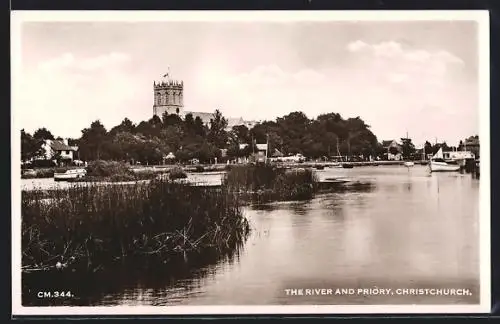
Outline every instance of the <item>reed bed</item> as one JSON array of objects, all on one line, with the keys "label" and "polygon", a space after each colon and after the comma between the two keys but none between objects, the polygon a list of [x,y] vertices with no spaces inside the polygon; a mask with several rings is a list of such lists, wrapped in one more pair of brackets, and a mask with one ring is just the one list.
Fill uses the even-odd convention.
[{"label": "reed bed", "polygon": [[311,199],[314,195],[318,181],[316,174],[310,169],[293,169],[289,170],[269,165],[243,165],[241,166],[233,166],[225,175],[223,179],[223,185],[231,192],[236,192],[257,202],[266,202],[274,200],[296,200]]},{"label": "reed bed", "polygon": [[106,267],[109,263],[137,257],[142,257],[166,260],[172,256],[192,252],[199,252],[205,249],[226,250],[243,242],[248,234],[250,229],[248,222],[242,213],[237,194],[229,191],[225,188],[199,188],[177,184],[165,179],[158,179],[144,183],[139,182],[125,185],[77,185],[69,189],[60,189],[49,191],[35,190],[22,192],[22,262],[24,271],[47,270],[56,268],[77,270],[82,268],[95,271]]}]

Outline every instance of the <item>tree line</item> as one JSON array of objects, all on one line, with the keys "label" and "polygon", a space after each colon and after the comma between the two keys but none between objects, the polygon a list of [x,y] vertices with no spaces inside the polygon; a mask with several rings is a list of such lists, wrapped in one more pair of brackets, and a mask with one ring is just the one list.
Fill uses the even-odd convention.
[{"label": "tree line", "polygon": [[[204,163],[212,161],[216,158],[220,161],[249,155],[254,149],[255,143],[268,143],[270,155],[277,150],[285,155],[300,153],[307,157],[315,159],[337,156],[361,156],[365,158],[380,156],[387,153],[365,122],[359,117],[345,119],[338,113],[323,114],[314,119],[310,119],[303,112],[294,112],[272,121],[265,121],[257,124],[250,129],[244,125],[235,126],[228,130],[228,121],[217,109],[206,126],[201,118],[188,113],[183,120],[178,114],[163,114],[161,118],[155,115],[150,119],[136,124],[126,118],[119,124],[108,130],[99,120],[92,122],[89,127],[82,130],[80,138],[68,140],[68,144],[79,147],[78,158],[85,161],[96,160],[118,160],[132,163],[155,164],[161,163],[169,153],[174,154],[177,161],[185,162],[195,158]],[[21,130],[21,155],[23,162],[42,155],[41,145],[45,139],[58,139],[47,128],[41,128],[30,134]],[[402,154],[407,158],[415,154],[415,148],[410,139],[402,139]],[[437,151],[437,147],[427,142],[425,146],[430,145],[428,153]],[[247,144],[245,148],[240,149],[240,144]]]}]

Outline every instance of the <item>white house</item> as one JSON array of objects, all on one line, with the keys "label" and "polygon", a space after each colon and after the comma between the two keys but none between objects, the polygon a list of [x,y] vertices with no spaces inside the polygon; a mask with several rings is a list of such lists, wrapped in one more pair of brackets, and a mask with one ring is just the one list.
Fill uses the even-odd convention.
[{"label": "white house", "polygon": [[72,161],[75,160],[75,154],[78,150],[78,147],[74,146],[68,146],[68,139],[62,140],[46,140],[42,147],[44,151],[44,155],[45,159],[54,159],[58,154],[62,160],[68,160]]},{"label": "white house", "polygon": [[[384,149],[387,152],[383,154],[387,157],[387,160],[392,160],[397,161],[402,160],[402,148],[400,144],[399,144],[394,140],[385,140],[381,142]],[[395,153],[395,154],[390,151],[394,151],[398,153]]]}]

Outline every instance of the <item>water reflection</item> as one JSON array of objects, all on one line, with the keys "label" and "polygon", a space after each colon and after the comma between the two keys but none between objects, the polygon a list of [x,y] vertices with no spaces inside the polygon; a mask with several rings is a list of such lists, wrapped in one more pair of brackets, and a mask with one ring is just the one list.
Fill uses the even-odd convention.
[{"label": "water reflection", "polygon": [[[55,271],[48,273],[37,273],[23,274],[22,280],[23,292],[23,306],[33,306],[54,305],[54,302],[64,305],[88,306],[119,304],[162,304],[161,300],[166,299],[172,301],[194,295],[202,288],[205,278],[213,278],[216,272],[226,267],[230,267],[239,262],[241,245],[233,251],[227,251],[221,254],[214,250],[206,250],[202,253],[174,256],[168,260],[156,260],[139,258],[116,264],[96,273],[79,274]],[[35,296],[38,291],[70,291],[75,295],[75,299],[64,299],[56,300],[40,299]]]},{"label": "water reflection", "polygon": [[[131,304],[150,305],[228,305],[289,304],[420,303],[478,303],[479,280],[479,181],[470,175],[457,173],[429,174],[427,168],[418,166],[411,168],[381,166],[376,168],[326,169],[319,173],[319,177],[333,177],[350,179],[353,183],[319,195],[310,201],[272,203],[243,209],[251,224],[252,232],[244,247],[230,257],[219,260],[206,255],[205,262],[189,259],[190,264],[151,272],[114,272],[100,281],[79,281],[78,288],[86,297],[78,303],[93,305]],[[364,288],[373,286],[396,288],[423,287],[427,288],[450,287],[471,289],[472,296],[441,297],[412,296],[396,298],[389,296],[340,296],[327,298],[323,296],[287,296],[283,290],[293,288]],[[38,278],[30,283],[33,291],[50,280]],[[68,288],[75,284],[67,281]]]}]

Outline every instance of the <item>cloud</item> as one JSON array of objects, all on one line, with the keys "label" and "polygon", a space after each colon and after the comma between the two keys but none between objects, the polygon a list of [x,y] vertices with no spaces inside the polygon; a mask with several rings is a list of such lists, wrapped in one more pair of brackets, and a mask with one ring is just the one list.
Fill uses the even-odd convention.
[{"label": "cloud", "polygon": [[114,52],[105,54],[94,57],[83,58],[81,59],[76,59],[72,53],[65,53],[61,56],[39,63],[39,69],[46,72],[52,72],[57,70],[72,69],[76,71],[90,71],[100,69],[112,68],[127,62],[130,61],[130,57],[123,53]]},{"label": "cloud", "polygon": [[406,81],[410,77],[406,74],[402,73],[392,73],[388,75],[388,80],[393,83],[401,83]]},{"label": "cloud", "polygon": [[362,41],[359,40],[352,42],[347,45],[347,49],[351,52],[356,52],[360,51],[369,47],[369,45]]},{"label": "cloud", "polygon": [[354,59],[363,59],[365,69],[370,73],[378,75],[380,80],[385,80],[391,83],[417,83],[432,86],[444,87],[448,82],[454,82],[449,78],[457,76],[455,72],[460,72],[464,64],[463,60],[452,53],[444,50],[431,51],[424,49],[410,47],[395,41],[387,41],[371,44],[358,40],[347,44],[346,49],[353,54]]},{"label": "cloud", "polygon": [[[80,136],[80,130],[88,126],[92,120],[100,119],[106,126],[115,123],[127,115],[127,110],[134,101],[135,103],[138,88],[134,79],[125,69],[132,58],[124,53],[111,52],[91,57],[77,57],[71,53],[66,53],[42,62],[33,70],[24,72],[21,79],[21,89],[31,89],[22,92],[17,103],[18,111],[24,127],[31,130],[41,127],[46,127],[52,130],[55,135]],[[30,114],[24,114],[23,111],[30,111]]]},{"label": "cloud", "polygon": [[390,42],[384,42],[377,44],[371,45],[371,47],[375,56],[388,58],[392,58],[401,56],[403,54],[403,50],[401,44],[398,43],[393,41],[388,41]]},{"label": "cloud", "polygon": [[[474,131],[477,115],[474,86],[461,79],[449,76],[450,69],[459,67],[461,63],[456,57],[445,51],[432,52],[421,49],[408,50],[394,42],[379,43],[375,46],[359,41],[351,44],[349,51],[364,58],[326,69],[292,69],[278,63],[257,66],[242,73],[234,73],[220,74],[216,68],[209,74],[203,75],[204,82],[197,91],[191,87],[185,95],[191,106],[189,110],[199,110],[212,111],[218,107],[224,114],[258,120],[271,119],[298,110],[304,111],[310,118],[322,113],[337,112],[346,118],[360,116],[370,125],[379,139],[403,137],[407,130],[418,143],[427,138],[436,136],[452,142],[461,137],[466,130]],[[435,110],[438,116],[430,116],[421,113],[423,107],[428,106],[440,107],[439,111]],[[447,127],[442,127],[443,118],[447,120]],[[464,127],[464,119],[471,125]],[[209,88],[202,85],[209,81]]]},{"label": "cloud", "polygon": [[368,44],[362,41],[358,40],[349,43],[346,47],[349,52],[356,53],[362,52],[371,54],[376,57],[393,59],[394,58],[409,61],[422,63],[436,61],[440,61],[447,64],[464,64],[463,60],[451,53],[445,50],[431,51],[420,49],[405,48],[401,43],[393,41],[386,41],[374,44]]}]

